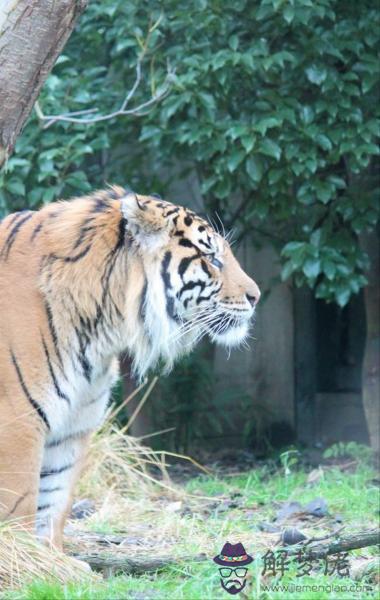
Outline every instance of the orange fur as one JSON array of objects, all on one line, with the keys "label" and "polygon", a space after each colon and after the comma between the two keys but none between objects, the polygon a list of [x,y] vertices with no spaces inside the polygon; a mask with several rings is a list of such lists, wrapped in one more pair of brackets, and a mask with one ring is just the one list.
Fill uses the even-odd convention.
[{"label": "orange fur", "polygon": [[100,424],[111,387],[118,376],[117,354],[126,349],[133,358],[135,370],[141,377],[161,359],[169,370],[177,357],[190,350],[204,332],[223,344],[234,345],[243,339],[260,293],[255,282],[245,274],[232,254],[227,242],[202,219],[190,211],[151,197],[128,194],[121,188],[115,187],[83,198],[51,204],[36,212],[17,213],[4,218],[0,228],[0,518],[16,518],[56,546],[61,546],[63,525],[90,433]]}]

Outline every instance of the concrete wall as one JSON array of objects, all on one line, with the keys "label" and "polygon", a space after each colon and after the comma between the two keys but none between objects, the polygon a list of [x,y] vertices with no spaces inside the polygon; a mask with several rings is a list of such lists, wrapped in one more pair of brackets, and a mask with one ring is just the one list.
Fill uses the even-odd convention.
[{"label": "concrete wall", "polygon": [[231,424],[230,431],[225,431],[231,444],[240,446],[242,442],[241,435],[248,432],[243,425],[249,420],[253,427],[251,434],[253,438],[261,436],[273,423],[286,424],[293,429],[295,424],[294,389],[294,355],[293,351],[294,337],[293,308],[292,294],[287,284],[280,283],[278,259],[273,247],[268,246],[259,251],[255,250],[248,242],[238,253],[238,257],[246,271],[256,280],[262,291],[262,300],[258,307],[253,336],[249,343],[249,349],[234,350],[228,359],[226,351],[220,347],[215,350],[214,364],[217,381],[214,395],[224,397],[229,389],[235,390],[235,395],[230,393],[231,400],[226,408],[231,414]]},{"label": "concrete wall", "polygon": [[[214,392],[214,401],[223,407],[224,417],[222,425],[223,429],[217,438],[214,434],[208,441],[212,447],[221,443],[240,447],[246,444],[248,433],[246,425],[248,420],[259,437],[272,423],[285,423],[291,428],[295,428],[294,383],[294,328],[292,291],[288,285],[280,282],[278,256],[270,244],[260,250],[255,249],[251,242],[246,242],[237,250],[237,255],[243,267],[257,282],[262,292],[262,299],[258,307],[256,321],[248,349],[244,348],[232,351],[230,357],[223,348],[214,348],[214,369],[216,380]],[[174,202],[183,203],[200,213],[205,212],[197,177],[191,172],[186,179],[180,181],[174,176],[168,199]]]}]

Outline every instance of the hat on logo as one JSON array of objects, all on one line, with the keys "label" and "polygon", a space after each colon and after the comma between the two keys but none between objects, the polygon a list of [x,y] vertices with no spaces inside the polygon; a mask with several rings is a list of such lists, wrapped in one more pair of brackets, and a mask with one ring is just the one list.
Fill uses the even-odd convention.
[{"label": "hat on logo", "polygon": [[247,554],[243,544],[240,543],[234,544],[227,542],[224,545],[220,554],[214,557],[214,562],[220,565],[225,566],[233,566],[233,567],[246,565],[250,564],[254,560],[251,556]]}]

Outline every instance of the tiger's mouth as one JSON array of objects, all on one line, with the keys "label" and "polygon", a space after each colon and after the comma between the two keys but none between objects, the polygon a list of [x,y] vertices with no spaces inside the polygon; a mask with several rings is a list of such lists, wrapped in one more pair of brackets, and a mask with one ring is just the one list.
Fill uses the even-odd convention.
[{"label": "tiger's mouth", "polygon": [[249,332],[250,325],[252,322],[253,313],[248,316],[243,316],[230,313],[222,313],[215,318],[212,322],[207,325],[208,333],[212,341],[230,348],[241,344],[246,338]]}]

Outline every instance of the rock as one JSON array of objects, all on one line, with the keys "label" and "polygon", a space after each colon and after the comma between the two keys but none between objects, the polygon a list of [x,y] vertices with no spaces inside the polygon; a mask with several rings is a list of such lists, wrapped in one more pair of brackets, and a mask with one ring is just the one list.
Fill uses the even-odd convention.
[{"label": "rock", "polygon": [[281,537],[283,544],[288,545],[292,545],[297,544],[302,541],[307,539],[307,537],[300,531],[297,528],[293,527],[289,527],[291,528],[286,528],[282,533]]},{"label": "rock", "polygon": [[322,497],[317,497],[304,506],[304,512],[316,517],[320,518],[324,517],[328,515],[328,509],[326,501]]},{"label": "rock", "polygon": [[93,501],[89,499],[81,499],[73,504],[71,511],[70,517],[73,519],[82,519],[86,518],[91,515],[95,512],[95,505]]},{"label": "rock", "polygon": [[258,527],[261,531],[269,533],[279,533],[281,530],[281,528],[277,525],[271,523],[263,522],[259,522],[258,525]]},{"label": "rock", "polygon": [[296,514],[302,513],[303,511],[302,505],[298,502],[292,501],[293,502],[288,502],[284,503],[284,504],[277,513],[276,520],[279,521],[283,521]]}]

